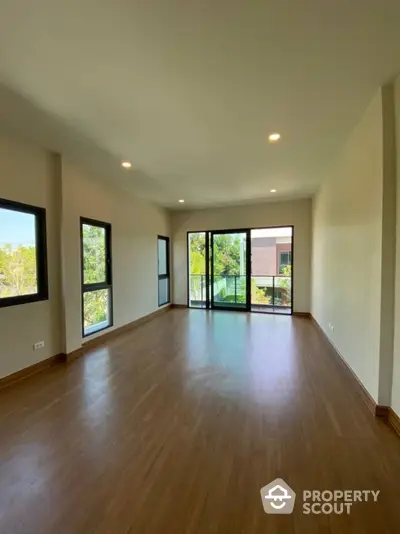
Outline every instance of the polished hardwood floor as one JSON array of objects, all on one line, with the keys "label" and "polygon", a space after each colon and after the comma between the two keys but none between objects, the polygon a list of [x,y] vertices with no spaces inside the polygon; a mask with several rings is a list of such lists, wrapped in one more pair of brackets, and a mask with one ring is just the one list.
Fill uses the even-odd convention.
[{"label": "polished hardwood floor", "polygon": [[[310,320],[285,316],[175,309],[111,341],[70,364],[56,366],[0,391],[0,532],[6,534],[231,534],[400,533],[400,439],[386,424],[370,414],[349,377]],[[373,489],[381,492],[377,503],[354,503],[350,515],[302,515],[301,496],[304,489]],[[293,515],[268,515],[263,511],[259,489],[280,476],[298,493]]]}]

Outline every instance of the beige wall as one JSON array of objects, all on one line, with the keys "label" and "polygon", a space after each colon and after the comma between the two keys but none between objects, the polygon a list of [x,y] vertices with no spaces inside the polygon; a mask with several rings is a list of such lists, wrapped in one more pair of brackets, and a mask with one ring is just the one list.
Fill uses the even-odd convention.
[{"label": "beige wall", "polygon": [[[49,300],[6,308],[0,308],[0,378],[61,352],[62,343],[60,332],[60,265],[57,245],[59,226],[56,206],[57,184],[54,179],[54,161],[52,156],[43,150],[33,148],[10,139],[0,138],[0,198],[4,198],[46,208],[47,222],[47,238],[49,281]],[[33,344],[39,341],[45,341],[44,349],[33,351]]]},{"label": "beige wall", "polygon": [[[350,137],[335,166],[314,199],[313,214],[313,256],[312,313],[334,345],[353,370],[376,401],[380,400],[379,384],[381,337],[382,221],[383,207],[383,142],[382,95],[381,90],[374,98]],[[387,401],[391,393],[386,390],[383,395]]]},{"label": "beige wall", "polygon": [[157,254],[157,234],[169,236],[169,221],[166,211],[146,202],[130,196],[125,192],[94,179],[69,162],[63,161],[62,169],[63,183],[63,225],[64,247],[63,254],[65,275],[64,279],[67,353],[81,346],[82,339],[81,334],[80,251],[79,237],[81,216],[112,223],[112,249],[114,312],[114,328],[119,327],[158,309]]},{"label": "beige wall", "polygon": [[399,227],[400,221],[400,75],[395,82],[395,112],[396,134],[397,173],[397,226],[396,239],[397,243],[396,250],[396,262],[395,285],[395,317],[394,354],[393,371],[392,394],[391,405],[395,412],[400,416],[400,231]]},{"label": "beige wall", "polygon": [[[49,285],[50,300],[0,309],[0,378],[61,352],[70,352],[82,345],[81,328],[80,219],[80,215],[112,223],[114,329],[158,309],[157,256],[157,234],[169,235],[169,217],[166,211],[119,190],[86,174],[78,168],[60,157],[12,140],[0,139],[0,197],[43,207],[47,209],[47,230]],[[44,340],[46,346],[42,349],[33,352],[33,343]]]},{"label": "beige wall", "polygon": [[250,228],[294,225],[294,311],[305,312],[310,311],[310,297],[311,271],[310,266],[311,244],[311,199],[293,201],[264,203],[262,204],[199,210],[173,212],[171,216],[171,227],[173,242],[173,276],[174,280],[173,297],[173,302],[177,304],[187,304],[187,231],[194,231],[225,229]]}]

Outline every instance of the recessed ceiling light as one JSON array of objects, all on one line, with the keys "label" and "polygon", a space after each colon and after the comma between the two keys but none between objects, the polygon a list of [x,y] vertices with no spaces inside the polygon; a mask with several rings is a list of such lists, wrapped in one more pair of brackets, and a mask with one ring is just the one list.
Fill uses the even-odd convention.
[{"label": "recessed ceiling light", "polygon": [[276,193],[276,189],[271,189],[270,192],[272,193]]},{"label": "recessed ceiling light", "polygon": [[179,202],[179,203],[183,203],[186,201],[184,199],[180,199]]},{"label": "recessed ceiling light", "polygon": [[280,140],[281,136],[279,133],[273,133],[269,135],[269,138],[268,138],[270,142],[276,142]]},{"label": "recessed ceiling light", "polygon": [[121,162],[122,167],[126,168],[127,169],[131,168],[132,166],[131,162],[127,161],[122,161],[122,164]]}]

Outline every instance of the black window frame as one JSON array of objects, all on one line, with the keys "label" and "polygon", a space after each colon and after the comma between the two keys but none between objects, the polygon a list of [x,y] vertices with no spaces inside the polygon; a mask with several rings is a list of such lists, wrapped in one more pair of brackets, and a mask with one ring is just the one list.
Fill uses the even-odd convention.
[{"label": "black window frame", "polygon": [[[157,259],[158,291],[158,308],[165,305],[170,304],[171,300],[171,291],[170,268],[170,238],[167,236],[157,235]],[[160,260],[159,255],[159,241],[162,240],[166,242],[166,261],[167,265],[166,274],[159,274],[159,264]],[[164,279],[168,279],[168,300],[164,302],[160,302],[160,286],[159,282]]]},{"label": "black window frame", "polygon": [[0,198],[0,209],[4,209],[29,214],[35,216],[35,239],[36,261],[37,287],[37,294],[22,295],[0,298],[0,308],[19,305],[49,300],[48,280],[47,251],[46,208],[34,206],[18,202]]},{"label": "black window frame", "polygon": [[[113,326],[113,294],[112,271],[112,228],[111,223],[85,217],[80,217],[80,237],[81,259],[81,313],[82,339],[105,330]],[[105,229],[105,237],[106,273],[106,277],[104,282],[86,283],[84,281],[84,260],[83,237],[83,225],[87,225],[99,227]],[[85,333],[84,320],[84,297],[85,293],[102,290],[108,289],[109,293],[109,324],[92,332]]]}]

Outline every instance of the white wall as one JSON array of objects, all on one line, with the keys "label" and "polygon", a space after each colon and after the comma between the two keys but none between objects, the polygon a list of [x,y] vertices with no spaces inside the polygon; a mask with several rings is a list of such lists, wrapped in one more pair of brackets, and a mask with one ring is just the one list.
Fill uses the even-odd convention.
[{"label": "white wall", "polygon": [[[313,253],[312,314],[344,358],[376,401],[378,401],[380,338],[381,296],[382,214],[383,176],[382,105],[381,91],[373,100],[348,140],[336,164],[315,198],[313,208]],[[334,331],[328,327],[333,323]]]},{"label": "white wall", "polygon": [[[71,352],[82,345],[81,326],[80,220],[80,215],[112,223],[114,328],[124,325],[158,309],[157,253],[157,234],[169,236],[169,216],[166,211],[86,174],[74,165],[57,156],[14,140],[0,138],[0,197],[46,208],[49,282],[49,301],[0,308],[0,378],[8,375],[61,352]],[[45,344],[44,349],[33,352],[33,343],[43,340]],[[96,335],[101,335],[110,330],[106,330]]]},{"label": "white wall", "polygon": [[72,164],[64,160],[62,166],[63,198],[63,226],[64,246],[63,250],[66,330],[66,344],[68,353],[80,347],[82,342],[81,330],[80,247],[79,237],[81,216],[112,223],[112,247],[114,328],[127,324],[158,309],[157,252],[157,234],[169,236],[169,219],[166,211],[147,202],[137,199],[118,189],[94,179]]},{"label": "white wall", "polygon": [[311,250],[311,200],[307,199],[293,201],[265,203],[261,204],[188,211],[176,211],[171,214],[171,227],[173,243],[173,277],[174,281],[173,294],[173,303],[187,305],[187,231],[194,231],[243,228],[250,228],[294,225],[294,311],[301,312],[310,312],[310,296],[311,274],[310,262]]},{"label": "white wall", "polygon": [[[46,208],[47,224],[47,242],[49,281],[49,300],[0,309],[0,377],[8,375],[61,352],[60,319],[60,265],[57,246],[59,228],[58,215],[56,207],[57,185],[54,178],[54,157],[45,151],[2,137],[0,141],[0,198],[3,198]],[[45,344],[43,349],[33,351],[33,343],[44,340]]]}]

